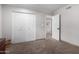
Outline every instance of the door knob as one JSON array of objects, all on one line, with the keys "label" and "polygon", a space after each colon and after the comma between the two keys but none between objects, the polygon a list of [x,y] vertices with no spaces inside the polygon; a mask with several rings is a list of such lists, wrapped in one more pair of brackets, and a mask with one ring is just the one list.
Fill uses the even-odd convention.
[{"label": "door knob", "polygon": [[60,28],[57,28],[58,31]]}]

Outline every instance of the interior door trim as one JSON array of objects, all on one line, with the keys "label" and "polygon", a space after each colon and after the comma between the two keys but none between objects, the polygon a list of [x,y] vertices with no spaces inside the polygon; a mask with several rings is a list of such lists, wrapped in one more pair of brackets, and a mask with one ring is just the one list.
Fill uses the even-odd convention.
[{"label": "interior door trim", "polygon": [[59,41],[61,41],[61,15],[59,13]]}]

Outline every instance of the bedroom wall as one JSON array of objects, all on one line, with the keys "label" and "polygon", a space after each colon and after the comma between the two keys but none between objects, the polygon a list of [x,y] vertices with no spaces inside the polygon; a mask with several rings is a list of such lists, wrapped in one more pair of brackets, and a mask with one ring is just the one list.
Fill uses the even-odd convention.
[{"label": "bedroom wall", "polygon": [[[68,42],[75,45],[79,46],[79,5],[69,5],[63,8],[61,8],[53,13],[53,15],[58,14],[62,15],[61,16],[61,40]],[[71,6],[71,8],[68,8],[68,6]]]},{"label": "bedroom wall", "polygon": [[2,27],[3,31],[2,29],[2,35],[4,38],[11,39],[11,29],[12,31],[11,25],[11,21],[12,17],[11,19],[12,15],[11,17],[11,12],[10,8],[7,7],[2,5],[2,20],[3,18],[2,23]]},{"label": "bedroom wall", "polygon": [[2,38],[2,6],[0,4],[0,38]]}]

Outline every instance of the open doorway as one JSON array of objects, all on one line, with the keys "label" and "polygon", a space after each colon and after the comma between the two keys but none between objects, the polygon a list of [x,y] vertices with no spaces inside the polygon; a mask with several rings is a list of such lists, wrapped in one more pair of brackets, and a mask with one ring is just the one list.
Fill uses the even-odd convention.
[{"label": "open doorway", "polygon": [[58,14],[52,17],[52,38],[53,38],[59,41],[61,40],[61,16],[62,15]]}]

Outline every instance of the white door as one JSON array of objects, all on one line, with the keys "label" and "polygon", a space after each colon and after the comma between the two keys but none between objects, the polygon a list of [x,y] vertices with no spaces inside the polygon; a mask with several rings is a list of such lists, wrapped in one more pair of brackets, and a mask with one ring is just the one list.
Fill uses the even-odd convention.
[{"label": "white door", "polygon": [[12,43],[16,43],[30,41],[35,40],[35,32],[36,31],[35,28],[36,30],[35,26],[36,28],[35,23],[35,17],[36,19],[35,15],[30,14],[18,13],[13,12],[12,15]]},{"label": "white door", "polygon": [[52,17],[52,38],[53,38],[57,40],[59,40],[59,15],[56,15]]}]

